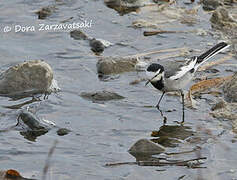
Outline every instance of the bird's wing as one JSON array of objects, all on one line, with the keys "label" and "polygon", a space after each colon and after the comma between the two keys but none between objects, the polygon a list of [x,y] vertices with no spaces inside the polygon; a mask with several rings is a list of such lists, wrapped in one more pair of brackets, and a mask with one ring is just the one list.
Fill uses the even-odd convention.
[{"label": "bird's wing", "polygon": [[185,64],[180,65],[177,69],[177,67],[175,68],[170,68],[167,72],[166,70],[165,77],[171,80],[176,80],[180,78],[190,71],[190,72],[193,71],[193,72],[197,69],[194,69],[197,61],[197,57],[192,57],[192,58],[186,61]]}]

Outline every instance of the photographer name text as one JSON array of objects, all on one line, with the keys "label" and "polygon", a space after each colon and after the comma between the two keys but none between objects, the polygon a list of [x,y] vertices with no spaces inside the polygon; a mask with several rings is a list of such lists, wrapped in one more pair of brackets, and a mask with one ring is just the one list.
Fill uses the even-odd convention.
[{"label": "photographer name text", "polygon": [[21,32],[32,32],[49,31],[64,31],[76,29],[85,28],[91,28],[92,26],[92,20],[89,21],[85,20],[86,21],[75,23],[69,23],[51,24],[46,24],[42,23],[37,25],[38,26],[32,25],[31,26],[21,25],[6,26],[3,28],[3,32],[7,33],[8,32],[12,32],[12,31],[16,33]]}]

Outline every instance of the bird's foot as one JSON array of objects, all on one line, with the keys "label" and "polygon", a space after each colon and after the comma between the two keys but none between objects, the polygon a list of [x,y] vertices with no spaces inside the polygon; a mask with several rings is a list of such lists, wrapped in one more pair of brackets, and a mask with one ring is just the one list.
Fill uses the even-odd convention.
[{"label": "bird's foot", "polygon": [[163,116],[164,120],[163,118],[163,124],[164,126],[167,122],[167,117]]},{"label": "bird's foot", "polygon": [[164,117],[163,114],[162,110],[158,107],[157,108],[157,109],[160,113],[162,117]]},{"label": "bird's foot", "polygon": [[159,106],[160,105],[156,105],[157,110],[158,110],[163,118],[163,124],[165,125],[167,122],[167,117],[163,115],[163,113]]}]

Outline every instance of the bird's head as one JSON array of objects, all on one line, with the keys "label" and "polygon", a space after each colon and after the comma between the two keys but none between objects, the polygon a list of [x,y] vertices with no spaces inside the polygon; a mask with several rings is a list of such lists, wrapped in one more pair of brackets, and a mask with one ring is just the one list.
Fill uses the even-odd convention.
[{"label": "bird's head", "polygon": [[147,80],[146,85],[150,82],[153,83],[151,82],[156,82],[161,80],[161,79],[164,75],[164,67],[162,65],[154,63],[153,63],[149,65],[146,71],[146,75],[148,76],[148,82]]}]

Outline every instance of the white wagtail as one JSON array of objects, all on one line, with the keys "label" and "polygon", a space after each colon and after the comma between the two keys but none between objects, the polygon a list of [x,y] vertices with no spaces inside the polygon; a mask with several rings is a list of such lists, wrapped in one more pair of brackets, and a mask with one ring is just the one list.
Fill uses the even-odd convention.
[{"label": "white wagtail", "polygon": [[197,70],[201,65],[212,57],[230,46],[226,42],[221,42],[213,47],[209,50],[199,56],[195,56],[188,59],[182,64],[174,63],[166,67],[156,63],[153,63],[149,65],[146,71],[146,73],[149,79],[146,83],[146,84],[151,83],[154,87],[162,92],[162,94],[156,106],[158,110],[162,113],[160,109],[159,110],[159,105],[165,93],[168,92],[178,91],[180,92],[182,97],[183,111],[183,118],[181,123],[185,122],[184,121],[184,95],[183,90],[187,84],[191,81],[194,76],[194,75]]}]

